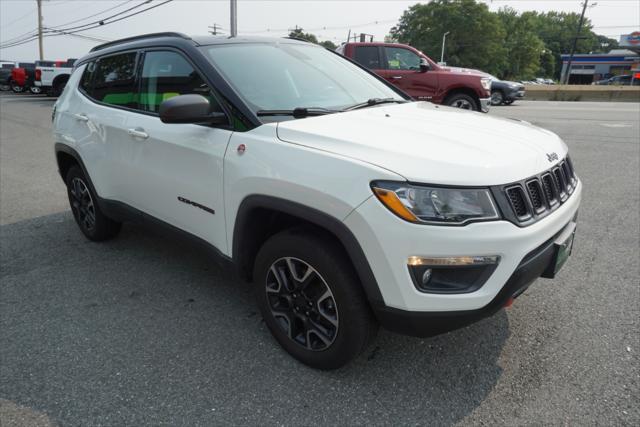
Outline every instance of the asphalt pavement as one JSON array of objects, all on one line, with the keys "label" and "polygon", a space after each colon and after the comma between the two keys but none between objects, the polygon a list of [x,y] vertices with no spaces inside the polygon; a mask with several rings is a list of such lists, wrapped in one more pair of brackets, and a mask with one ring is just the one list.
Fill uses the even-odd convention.
[{"label": "asphalt pavement", "polygon": [[409,338],[382,331],[371,348],[355,362],[334,372],[314,371],[290,358],[271,337],[254,304],[250,287],[216,265],[201,249],[187,242],[135,225],[126,225],[117,239],[100,244],[87,241],[78,230],[69,211],[64,186],[56,170],[51,139],[51,98],[1,93],[0,104],[0,425],[102,425],[125,426],[162,425],[409,425],[640,425],[640,259],[640,103],[517,102],[509,107],[493,107],[489,114],[523,119],[558,133],[569,145],[574,164],[585,188],[573,255],[554,281],[539,279],[512,307],[470,327],[430,339]]}]

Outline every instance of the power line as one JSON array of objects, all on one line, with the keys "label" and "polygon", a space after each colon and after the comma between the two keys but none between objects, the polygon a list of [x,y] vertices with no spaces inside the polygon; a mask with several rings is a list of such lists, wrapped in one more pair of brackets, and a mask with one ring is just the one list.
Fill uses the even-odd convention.
[{"label": "power line", "polygon": [[[106,21],[122,14],[122,12],[94,23],[81,26],[61,29],[57,29],[58,32],[52,34],[52,29],[48,30],[48,33],[43,36],[48,37],[74,34],[91,29],[100,27],[124,20],[164,5],[173,1],[174,0],[167,0],[155,5],[125,16],[105,22]],[[10,43],[6,43],[0,46],[0,48],[6,48],[13,47],[33,41],[38,36],[32,37]],[[74,28],[84,27],[86,28],[76,29]],[[151,1],[152,0],[147,0],[145,4]],[[73,32],[68,30],[73,29]]]},{"label": "power line", "polygon": [[[66,23],[53,26],[49,27],[52,28],[57,28],[68,25],[83,21],[87,19],[91,18],[115,9],[133,1],[134,0],[127,0],[123,2],[109,8],[88,16],[72,21]],[[143,3],[139,4],[142,5]]]}]

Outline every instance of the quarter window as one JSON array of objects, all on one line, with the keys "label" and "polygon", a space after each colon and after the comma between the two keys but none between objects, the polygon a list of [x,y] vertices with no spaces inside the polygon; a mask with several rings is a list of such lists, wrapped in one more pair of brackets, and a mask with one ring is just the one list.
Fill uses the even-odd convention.
[{"label": "quarter window", "polygon": [[414,53],[407,49],[392,47],[385,47],[385,52],[387,57],[388,69],[395,70],[420,70],[420,57]]},{"label": "quarter window", "polygon": [[137,91],[135,86],[136,52],[130,52],[101,58],[97,63],[95,68],[92,87],[89,93],[91,97],[103,103],[130,108],[137,108],[138,102],[137,95]]},{"label": "quarter window", "polygon": [[92,62],[88,63],[85,69],[81,78],[80,84],[80,88],[84,90],[87,95],[90,91],[90,87],[92,78],[95,72],[96,63],[92,61]]},{"label": "quarter window", "polygon": [[212,95],[210,87],[184,57],[176,52],[166,51],[152,51],[145,54],[144,64],[142,74],[140,101],[140,110],[157,113],[160,105],[165,100],[179,95],[190,94],[199,94],[209,99],[214,111],[222,111]]}]

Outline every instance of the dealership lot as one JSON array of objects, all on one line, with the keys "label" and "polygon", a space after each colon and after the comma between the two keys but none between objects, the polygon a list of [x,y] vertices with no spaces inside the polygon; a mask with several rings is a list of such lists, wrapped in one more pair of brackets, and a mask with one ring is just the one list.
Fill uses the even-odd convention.
[{"label": "dealership lot", "polygon": [[465,329],[430,339],[402,337],[381,331],[374,345],[355,363],[332,373],[311,370],[293,360],[272,340],[253,303],[250,287],[216,265],[197,246],[130,224],[116,240],[101,244],[90,243],[80,234],[68,209],[64,186],[56,170],[50,134],[52,99],[2,93],[0,101],[0,420],[43,417],[60,424],[125,425],[158,424],[184,425],[229,424],[528,424],[532,423],[637,425],[640,421],[640,371],[637,354],[640,349],[639,226],[640,104],[519,102],[510,107],[494,107],[489,114],[526,120],[558,133],[569,145],[576,168],[585,186],[574,255],[554,282],[541,279],[509,309]]}]

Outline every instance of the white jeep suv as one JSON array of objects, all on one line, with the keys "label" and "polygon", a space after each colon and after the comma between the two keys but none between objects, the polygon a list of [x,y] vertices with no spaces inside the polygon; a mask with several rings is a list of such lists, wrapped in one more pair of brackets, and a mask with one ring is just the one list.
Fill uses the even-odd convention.
[{"label": "white jeep suv", "polygon": [[339,368],[365,349],[380,325],[395,332],[427,337],[461,327],[493,314],[509,303],[539,277],[553,277],[570,254],[582,189],[564,144],[554,133],[524,123],[412,100],[396,88],[350,60],[314,44],[288,39],[190,37],[175,33],[159,33],[99,45],[78,62],[54,110],[55,148],[59,170],[67,186],[71,209],[81,231],[92,241],[114,238],[125,219],[157,224],[182,231],[213,248],[221,259],[234,263],[243,278],[253,282],[260,310],[274,338],[293,356],[314,368]]}]

